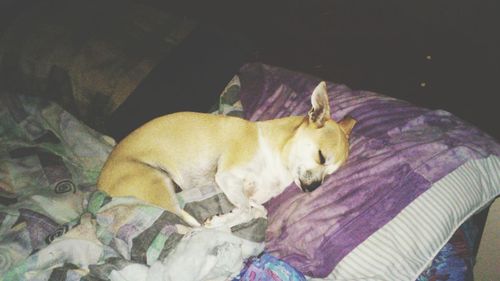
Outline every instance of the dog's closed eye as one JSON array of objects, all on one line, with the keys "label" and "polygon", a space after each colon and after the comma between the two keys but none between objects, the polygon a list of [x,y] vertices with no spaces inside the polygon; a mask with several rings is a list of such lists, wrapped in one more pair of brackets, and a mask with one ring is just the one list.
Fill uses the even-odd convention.
[{"label": "dog's closed eye", "polygon": [[319,162],[321,165],[325,164],[326,160],[322,152],[321,151],[321,150],[318,151],[319,155]]}]

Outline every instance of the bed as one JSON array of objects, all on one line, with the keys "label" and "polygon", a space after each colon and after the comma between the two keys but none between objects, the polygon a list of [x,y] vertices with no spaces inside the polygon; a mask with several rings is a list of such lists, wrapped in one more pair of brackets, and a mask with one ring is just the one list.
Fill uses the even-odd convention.
[{"label": "bed", "polygon": [[[285,192],[266,203],[269,214],[267,221],[260,219],[222,233],[210,231],[191,231],[179,218],[161,209],[131,198],[113,198],[95,189],[95,182],[101,167],[114,144],[113,139],[92,129],[57,104],[42,98],[3,92],[0,101],[1,160],[0,167],[0,280],[337,280],[472,280],[474,260],[488,206],[500,193],[500,146],[494,139],[462,120],[445,111],[421,108],[404,101],[367,91],[354,91],[341,84],[327,82],[333,118],[337,120],[348,114],[359,120],[350,139],[351,153],[348,162],[312,194],[303,194],[292,184]],[[239,116],[255,121],[306,113],[309,108],[309,94],[320,79],[313,76],[259,63],[243,65],[220,96],[218,107],[213,113]],[[204,195],[178,194],[187,210],[199,218],[231,210],[222,193],[204,191]]]},{"label": "bed", "polygon": [[[233,42],[209,32],[200,32],[196,22],[168,14],[140,3],[115,5],[111,2],[85,1],[70,4],[59,0],[60,13],[48,2],[38,3],[17,18],[4,32],[0,44],[0,280],[177,280],[416,280],[420,281],[473,280],[473,266],[489,206],[500,193],[500,144],[492,137],[446,111],[422,108],[401,100],[368,91],[356,91],[333,81],[327,82],[334,120],[350,115],[358,121],[350,138],[351,155],[347,163],[312,194],[303,194],[293,185],[265,204],[270,216],[225,231],[193,230],[177,217],[159,208],[131,198],[113,198],[96,190],[95,183],[103,164],[116,142],[126,131],[171,108],[176,108],[169,96],[187,103],[186,108],[197,110],[202,107],[188,106],[198,102],[207,108],[215,104],[210,113],[237,116],[255,121],[294,115],[305,115],[309,108],[309,95],[320,78],[261,63],[241,64]],[[230,212],[231,206],[223,194],[212,188],[191,193],[177,193],[185,209],[201,221],[214,214]],[[137,104],[150,107],[152,112],[137,112],[130,109]],[[86,14],[100,10],[90,27]],[[191,83],[180,83],[182,76],[189,76]],[[219,89],[212,97],[207,89]]]}]

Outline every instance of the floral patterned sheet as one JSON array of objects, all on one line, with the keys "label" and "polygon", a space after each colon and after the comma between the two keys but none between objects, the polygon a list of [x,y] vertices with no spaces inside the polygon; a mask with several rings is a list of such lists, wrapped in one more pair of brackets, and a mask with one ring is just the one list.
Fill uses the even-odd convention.
[{"label": "floral patterned sheet", "polygon": [[[259,219],[232,230],[191,229],[178,217],[157,207],[127,197],[113,198],[95,189],[95,183],[105,159],[113,147],[113,141],[86,126],[55,104],[31,97],[2,94],[0,101],[0,280],[197,280],[224,280],[239,273],[245,259],[262,253],[266,221]],[[202,216],[228,209],[222,195],[216,195],[198,202],[192,200],[189,206],[191,211]]]}]

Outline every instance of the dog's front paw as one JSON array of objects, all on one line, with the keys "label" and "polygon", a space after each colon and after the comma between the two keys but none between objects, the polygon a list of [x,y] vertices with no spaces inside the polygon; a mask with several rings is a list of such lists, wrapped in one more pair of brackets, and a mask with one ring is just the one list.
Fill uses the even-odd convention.
[{"label": "dog's front paw", "polygon": [[206,227],[208,227],[212,225],[213,215],[212,217],[208,217],[203,223],[202,225]]},{"label": "dog's front paw", "polygon": [[204,221],[203,226],[207,228],[217,228],[221,226],[223,226],[223,220],[221,217],[221,215],[215,215],[213,216],[208,218]]},{"label": "dog's front paw", "polygon": [[237,208],[225,214],[218,216],[213,216],[204,221],[203,226],[207,228],[229,229],[233,226],[246,222],[250,221],[252,218],[251,213],[246,210],[244,210]]}]

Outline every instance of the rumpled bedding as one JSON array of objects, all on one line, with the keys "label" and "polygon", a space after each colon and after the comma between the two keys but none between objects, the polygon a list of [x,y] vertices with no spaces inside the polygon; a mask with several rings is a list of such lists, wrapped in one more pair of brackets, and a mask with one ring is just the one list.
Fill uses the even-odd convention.
[{"label": "rumpled bedding", "polygon": [[[88,128],[58,106],[36,98],[12,95],[0,95],[0,144],[0,280],[224,280],[239,273],[245,259],[262,253],[265,226],[266,222],[260,219],[231,230],[190,228],[179,217],[154,206],[146,204],[133,198],[111,198],[95,188],[96,179],[102,166],[113,145],[113,141]],[[190,210],[201,216],[214,212],[219,212],[224,198],[217,194],[200,202],[190,201]],[[214,200],[220,203],[210,210]]]},{"label": "rumpled bedding", "polygon": [[[351,157],[346,165],[328,179],[325,186],[310,194],[298,193],[293,186],[266,205],[269,211],[268,232],[265,221],[259,220],[232,230],[193,230],[175,216],[158,208],[130,198],[112,198],[95,189],[95,182],[103,163],[114,144],[113,140],[90,129],[56,105],[39,99],[12,95],[0,95],[0,280],[229,280],[304,280],[304,276],[325,276],[353,249],[393,217],[434,182],[470,159],[499,153],[498,145],[487,135],[445,112],[417,108],[405,102],[372,93],[353,91],[344,86],[328,83],[333,115],[337,120],[349,113],[358,120],[351,141]],[[242,116],[255,120],[305,114],[309,108],[310,91],[319,80],[313,77],[259,64],[249,64],[228,84],[215,113]],[[470,267],[470,258],[465,256],[463,246],[470,248],[477,242],[475,228],[462,226],[418,280],[449,280],[445,276],[466,276],[464,262]],[[195,197],[190,194],[179,194],[187,210],[200,219],[231,209],[223,195],[208,190],[210,196]],[[463,255],[451,266],[447,263],[456,253]],[[266,239],[266,252],[262,254],[263,246]],[[386,195],[382,201],[380,194]]]}]

